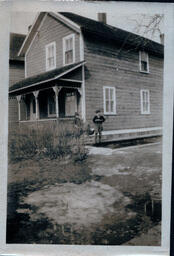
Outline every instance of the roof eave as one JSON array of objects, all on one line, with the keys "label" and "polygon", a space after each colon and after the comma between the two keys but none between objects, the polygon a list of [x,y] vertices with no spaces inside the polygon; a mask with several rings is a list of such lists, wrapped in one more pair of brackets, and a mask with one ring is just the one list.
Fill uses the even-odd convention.
[{"label": "roof eave", "polygon": [[17,93],[22,90],[37,86],[38,85],[46,83],[53,81],[56,81],[54,80],[58,79],[74,70],[82,66],[87,62],[83,61],[82,62],[73,67],[68,70],[67,70],[64,72],[51,78],[38,82],[34,83],[30,85],[28,85],[24,87],[22,87],[9,91],[9,95],[12,95]]}]

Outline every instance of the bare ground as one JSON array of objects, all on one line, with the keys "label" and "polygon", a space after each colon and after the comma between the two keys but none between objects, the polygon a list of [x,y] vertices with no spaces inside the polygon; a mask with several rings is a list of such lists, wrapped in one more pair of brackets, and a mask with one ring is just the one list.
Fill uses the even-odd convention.
[{"label": "bare ground", "polygon": [[[60,161],[44,159],[26,160],[9,166],[8,228],[7,241],[11,243],[15,242],[34,243],[54,243],[77,244],[104,244],[156,245],[160,245],[160,230],[159,226],[160,214],[160,210],[159,203],[156,207],[155,218],[151,213],[151,207],[150,203],[153,198],[159,202],[161,197],[161,144],[144,145],[118,149],[95,147],[88,147],[89,153],[89,157],[83,164],[73,165],[68,159]],[[17,219],[16,231],[11,236],[12,222]],[[31,235],[36,227],[38,231],[36,236]],[[27,234],[21,231],[25,224]],[[149,240],[145,240],[143,236],[148,234]],[[144,208],[147,203],[147,207],[146,214]],[[14,198],[14,192],[16,192],[17,198]]]}]

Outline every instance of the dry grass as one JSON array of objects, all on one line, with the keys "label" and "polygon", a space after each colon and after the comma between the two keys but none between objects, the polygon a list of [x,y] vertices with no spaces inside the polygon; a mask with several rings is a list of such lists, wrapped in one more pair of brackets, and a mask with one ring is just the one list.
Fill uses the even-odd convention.
[{"label": "dry grass", "polygon": [[71,157],[75,162],[82,161],[87,158],[87,151],[85,147],[83,139],[83,135],[84,131],[82,129],[78,129],[71,127],[71,128],[63,124],[61,125],[54,125],[48,128],[42,127],[38,127],[37,129],[33,129],[26,127],[22,127],[19,129],[14,131],[9,134],[9,161],[14,162],[28,159],[32,159],[34,157],[41,158],[45,158],[53,159]]}]

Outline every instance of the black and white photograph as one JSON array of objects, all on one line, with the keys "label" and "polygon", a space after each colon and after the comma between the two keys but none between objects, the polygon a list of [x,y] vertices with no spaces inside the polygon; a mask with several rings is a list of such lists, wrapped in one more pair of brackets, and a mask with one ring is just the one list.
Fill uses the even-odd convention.
[{"label": "black and white photograph", "polygon": [[143,246],[158,247],[162,246],[162,229],[163,219],[162,215],[163,199],[163,161],[164,67],[166,35],[165,26],[165,14],[158,8],[153,12],[121,12],[116,8],[92,8],[92,2],[83,6],[66,11],[53,10],[13,11],[10,15],[9,44],[8,124],[8,157],[7,190],[6,244],[13,244],[117,246]]}]

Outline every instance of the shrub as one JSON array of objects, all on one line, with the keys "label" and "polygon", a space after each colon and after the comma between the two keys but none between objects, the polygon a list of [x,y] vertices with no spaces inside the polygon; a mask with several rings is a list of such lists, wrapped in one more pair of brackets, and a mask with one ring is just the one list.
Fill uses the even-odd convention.
[{"label": "shrub", "polygon": [[49,127],[37,127],[37,129],[25,127],[21,127],[21,128],[10,133],[9,134],[9,157],[10,161],[18,161],[24,159],[29,159],[33,157],[40,157],[38,158],[47,157],[53,159],[67,157],[71,157],[75,162],[82,161],[87,158],[87,152],[83,140],[83,129],[78,130],[74,128],[68,126],[64,124],[55,124]]}]

